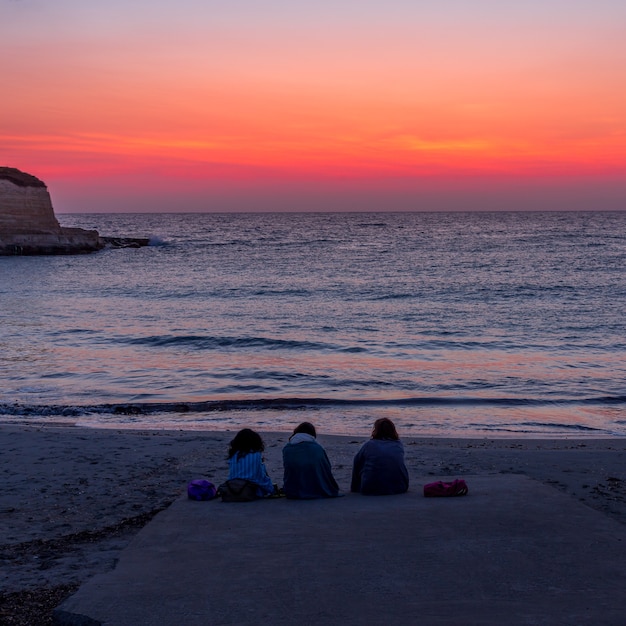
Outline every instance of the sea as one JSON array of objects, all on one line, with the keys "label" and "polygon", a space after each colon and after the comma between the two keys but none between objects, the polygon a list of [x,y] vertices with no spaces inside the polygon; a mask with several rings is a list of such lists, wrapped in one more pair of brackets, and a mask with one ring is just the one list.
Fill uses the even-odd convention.
[{"label": "sea", "polygon": [[150,237],[149,247],[104,250],[94,254],[70,256],[0,257],[0,422],[39,425],[72,424],[77,426],[122,429],[235,430],[246,426],[264,431],[291,431],[299,421],[312,421],[322,433],[367,437],[377,417],[391,417],[402,436],[482,438],[626,437],[626,212],[314,213],[212,214],[208,213],[56,215],[63,226],[97,229],[103,236]]}]

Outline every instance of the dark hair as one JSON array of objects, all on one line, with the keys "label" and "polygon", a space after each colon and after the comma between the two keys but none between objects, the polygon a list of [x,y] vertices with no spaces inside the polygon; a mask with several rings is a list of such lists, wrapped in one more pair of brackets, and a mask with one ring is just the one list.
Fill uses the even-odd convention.
[{"label": "dark hair", "polygon": [[304,433],[312,436],[316,439],[316,430],[313,424],[309,422],[303,422],[294,429],[293,434]]},{"label": "dark hair", "polygon": [[241,458],[252,452],[260,452],[264,451],[264,444],[262,439],[258,433],[248,428],[244,428],[237,433],[230,443],[228,453],[228,459],[231,459],[236,453],[240,459]]},{"label": "dark hair", "polygon": [[391,420],[387,418],[380,418],[375,421],[371,436],[372,439],[387,440],[400,440],[395,427],[395,426]]}]

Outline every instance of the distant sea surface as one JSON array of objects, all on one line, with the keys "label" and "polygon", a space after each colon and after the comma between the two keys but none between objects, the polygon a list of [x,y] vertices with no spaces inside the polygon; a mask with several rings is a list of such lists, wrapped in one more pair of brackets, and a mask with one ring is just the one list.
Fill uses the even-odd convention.
[{"label": "distant sea surface", "polygon": [[98,229],[101,235],[151,237],[151,246],[139,249],[111,249],[85,256],[0,257],[0,421],[38,424],[69,423],[95,427],[224,430],[249,426],[263,430],[291,430],[299,421],[310,420],[323,432],[367,437],[375,418],[389,416],[403,434],[460,437],[570,437],[626,436],[626,213],[502,213],[136,214],[58,215],[61,225]]}]

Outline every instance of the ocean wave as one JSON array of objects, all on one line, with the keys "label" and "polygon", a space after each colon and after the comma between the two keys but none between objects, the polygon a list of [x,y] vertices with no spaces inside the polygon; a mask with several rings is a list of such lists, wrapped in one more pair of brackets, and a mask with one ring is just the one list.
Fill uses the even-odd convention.
[{"label": "ocean wave", "polygon": [[548,422],[521,422],[513,424],[500,423],[496,425],[477,423],[470,423],[466,427],[493,433],[509,433],[530,434],[539,432],[584,433],[596,433],[605,432],[603,428],[598,428],[577,424],[571,424]]},{"label": "ocean wave", "polygon": [[[388,399],[351,399],[312,397],[289,397],[167,402],[137,402],[82,405],[42,405],[15,403],[0,403],[0,415],[23,416],[76,416],[92,414],[115,414],[122,415],[168,413],[201,413],[248,410],[275,411],[305,409],[363,407],[457,407],[461,406],[498,407],[534,407],[595,405],[599,406],[621,404],[626,404],[626,396],[603,396],[594,398],[566,399],[509,398],[498,397],[483,398],[419,397]],[[541,423],[519,423],[514,426],[541,426]],[[586,428],[575,425],[564,425],[563,428]],[[499,424],[498,427],[511,426],[507,424]]]},{"label": "ocean wave", "polygon": [[171,245],[169,242],[157,236],[153,236],[149,237],[149,246],[156,246],[154,247],[163,246],[167,246]]},{"label": "ocean wave", "polygon": [[249,292],[249,293],[245,295],[252,296],[281,296],[279,297],[288,296],[305,297],[309,297],[313,294],[309,290],[303,289],[279,289],[259,288]]},{"label": "ocean wave", "polygon": [[207,350],[223,348],[254,348],[277,349],[306,350],[333,350],[338,348],[334,345],[318,342],[274,339],[263,337],[238,337],[191,335],[153,335],[144,337],[116,337],[115,342],[129,345],[155,347],[182,346],[191,347],[201,350]]}]

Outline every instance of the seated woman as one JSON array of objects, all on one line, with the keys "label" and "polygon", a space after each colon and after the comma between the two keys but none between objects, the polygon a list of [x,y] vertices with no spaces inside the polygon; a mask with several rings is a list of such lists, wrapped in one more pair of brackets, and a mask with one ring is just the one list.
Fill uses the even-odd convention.
[{"label": "seated woman", "polygon": [[370,440],[364,444],[354,459],[351,486],[351,492],[359,492],[365,495],[387,495],[404,493],[408,490],[409,482],[408,472],[404,460],[404,451],[395,427],[392,421],[387,418],[382,418],[375,421]]},{"label": "seated woman", "polygon": [[287,498],[298,499],[312,499],[328,497],[337,497],[339,493],[338,486],[333,476],[330,462],[324,449],[316,440],[316,429],[310,422],[303,422],[294,429],[294,433],[283,449],[284,479],[284,491]]},{"label": "seated woman", "polygon": [[257,497],[263,497],[274,493],[274,486],[267,472],[262,456],[264,449],[264,444],[260,435],[251,429],[246,428],[239,431],[230,444],[228,452],[229,468],[229,480],[236,478],[245,479],[257,484]]}]

